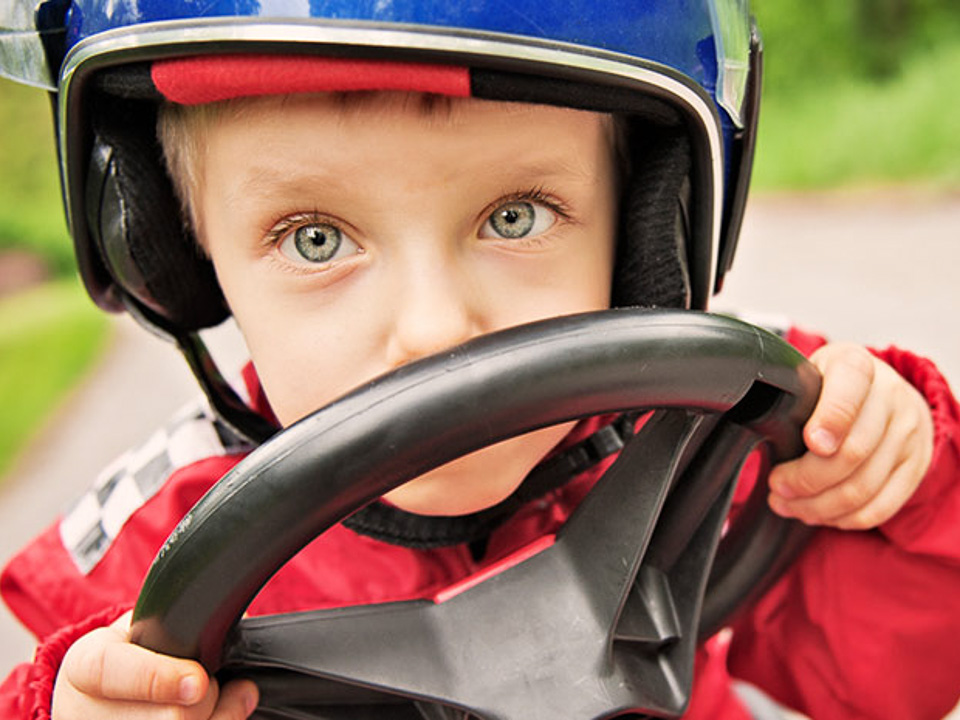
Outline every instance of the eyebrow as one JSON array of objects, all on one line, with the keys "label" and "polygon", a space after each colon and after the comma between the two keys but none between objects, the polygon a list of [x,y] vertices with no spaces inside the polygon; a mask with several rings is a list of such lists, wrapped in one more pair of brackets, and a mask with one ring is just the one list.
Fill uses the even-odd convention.
[{"label": "eyebrow", "polygon": [[334,174],[320,169],[316,169],[308,173],[293,174],[267,165],[255,164],[248,167],[242,179],[226,196],[225,200],[228,207],[236,207],[249,203],[249,198],[253,195],[265,199],[269,202],[282,201],[305,191],[309,192],[342,184]]},{"label": "eyebrow", "polygon": [[[330,172],[321,167],[314,167],[306,172],[290,172],[262,163],[249,165],[240,182],[225,197],[227,207],[241,207],[248,204],[252,195],[269,203],[282,202],[305,195],[336,193],[349,188],[355,188],[355,183],[349,181],[350,173]],[[507,185],[540,185],[560,181],[587,184],[595,182],[596,178],[584,168],[561,152],[548,158],[537,158],[527,163],[512,165],[504,172],[497,172],[503,165],[503,160],[486,158],[462,172],[465,176],[483,173],[490,177],[490,185],[506,191],[518,189]]]}]

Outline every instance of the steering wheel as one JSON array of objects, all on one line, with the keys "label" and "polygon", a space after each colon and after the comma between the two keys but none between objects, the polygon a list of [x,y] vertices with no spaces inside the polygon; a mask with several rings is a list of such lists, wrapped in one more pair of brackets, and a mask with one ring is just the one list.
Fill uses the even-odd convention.
[{"label": "steering wheel", "polygon": [[[133,618],[134,641],[164,653],[199,659],[210,672],[254,678],[262,692],[258,718],[479,718],[483,720],[598,719],[626,713],[679,717],[689,699],[697,641],[723,626],[733,611],[763,591],[802,546],[808,530],[767,510],[765,477],[726,529],[736,479],[746,455],[760,446],[770,462],[797,456],[803,449],[801,429],[819,394],[820,376],[803,357],[775,335],[733,319],[688,311],[612,310],[544,321],[491,334],[384,375],[279,433],[238,464],[189,512],[161,549],[145,581]],[[456,588],[435,599],[241,619],[246,608],[273,573],[315,537],[392,488],[465,454],[532,429],[594,415],[640,410],[654,411],[557,535],[526,549],[492,577]]]}]

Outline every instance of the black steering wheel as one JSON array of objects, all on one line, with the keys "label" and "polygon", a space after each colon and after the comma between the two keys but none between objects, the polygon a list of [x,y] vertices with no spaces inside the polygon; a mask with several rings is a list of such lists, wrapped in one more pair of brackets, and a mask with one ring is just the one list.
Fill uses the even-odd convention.
[{"label": "black steering wheel", "polygon": [[[133,623],[134,640],[160,652],[199,659],[211,673],[254,678],[262,692],[258,718],[479,718],[483,720],[598,719],[626,713],[680,716],[689,700],[696,643],[728,621],[732,612],[764,590],[801,547],[808,530],[767,511],[765,480],[725,530],[736,479],[745,456],[759,445],[771,462],[793,457],[802,451],[801,429],[819,394],[820,376],[800,354],[771,333],[729,318],[685,311],[612,310],[544,321],[483,337],[383,376],[283,431],[237,465],[185,517],[159,553],[142,588]],[[441,600],[423,600],[240,620],[244,611],[272,574],[316,536],[401,483],[470,452],[533,429],[588,416],[640,410],[654,411],[555,538],[546,540],[496,575]]]}]

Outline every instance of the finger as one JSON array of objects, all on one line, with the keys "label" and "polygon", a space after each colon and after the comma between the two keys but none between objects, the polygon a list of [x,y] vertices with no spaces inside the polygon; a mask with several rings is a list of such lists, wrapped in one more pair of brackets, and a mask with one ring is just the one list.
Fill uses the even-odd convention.
[{"label": "finger", "polygon": [[892,423],[888,437],[891,444],[899,448],[897,460],[880,489],[869,502],[834,520],[829,524],[842,529],[868,529],[881,525],[898,513],[917,489],[927,472],[932,454],[932,421],[925,400],[914,417],[905,411],[898,418],[898,422]]},{"label": "finger", "polygon": [[828,345],[812,355],[810,360],[822,371],[823,383],[820,398],[804,429],[804,438],[809,451],[821,456],[830,456],[839,449],[860,413],[863,405],[869,395],[874,378],[876,361],[865,348],[852,345]]},{"label": "finger", "polygon": [[208,692],[209,682],[204,669],[197,662],[161,655],[128,642],[125,629],[121,625],[115,624],[109,627],[93,631],[76,642],[65,657],[62,671],[69,683],[82,693],[107,699],[165,704],[192,705],[202,700]]},{"label": "finger", "polygon": [[888,433],[891,415],[886,405],[886,395],[874,392],[865,401],[853,427],[848,432],[841,445],[833,454],[826,457],[809,452],[799,458],[773,467],[769,480],[771,491],[785,500],[814,497],[848,480],[866,462],[872,457]]},{"label": "finger", "polygon": [[258,688],[251,680],[236,680],[229,683],[224,687],[214,712],[209,720],[244,720],[252,714],[257,706],[259,698]]},{"label": "finger", "polygon": [[55,685],[52,717],[56,720],[80,720],[117,718],[119,720],[156,720],[160,718],[178,718],[182,720],[206,720],[211,717],[218,698],[218,692],[215,681],[210,683],[207,695],[198,703],[189,707],[117,700],[112,700],[80,694],[74,689],[65,690],[65,684],[59,682]]},{"label": "finger", "polygon": [[[793,501],[771,495],[771,507],[780,514],[796,517],[810,524],[828,525],[845,529],[868,529],[883,523],[895,514],[912,495],[925,475],[932,450],[932,422],[926,402],[908,385],[895,376],[899,383],[889,392],[875,393],[882,407],[890,404],[890,409],[884,413],[888,420],[874,450],[843,481],[832,486],[815,496]],[[847,450],[842,447],[837,456],[829,460],[810,456],[814,464],[842,463]],[[861,418],[877,417],[877,413],[870,407],[870,399]],[[863,428],[857,426],[848,439],[848,443],[855,441]]]},{"label": "finger", "polygon": [[896,515],[910,497],[916,486],[911,480],[917,473],[918,461],[914,458],[908,458],[891,473],[890,481],[882,485],[880,491],[869,502],[845,515],[836,518],[829,522],[831,526],[846,530],[865,530],[874,528],[886,522]]},{"label": "finger", "polygon": [[[772,509],[778,514],[799,519],[807,524],[837,526],[840,518],[851,515],[870,505],[890,481],[895,468],[900,460],[900,445],[885,436],[867,459],[841,481],[814,495],[789,499],[772,491],[769,501]],[[811,456],[812,460],[827,463],[825,459]]]},{"label": "finger", "polygon": [[[110,701],[77,694],[69,703],[55,698],[52,716],[53,720],[89,720],[93,718],[104,720],[114,718],[122,720],[154,720],[170,706],[161,706],[143,703],[119,701]],[[175,717],[173,713],[166,713],[166,717]]]}]

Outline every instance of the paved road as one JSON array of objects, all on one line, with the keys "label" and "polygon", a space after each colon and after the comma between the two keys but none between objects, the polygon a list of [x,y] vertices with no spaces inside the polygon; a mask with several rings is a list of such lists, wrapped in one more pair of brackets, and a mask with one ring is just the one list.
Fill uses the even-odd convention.
[{"label": "paved road", "polygon": [[[102,363],[68,401],[0,487],[0,556],[4,562],[30,538],[43,529],[89,485],[100,469],[126,449],[144,438],[150,426],[171,413],[194,392],[188,371],[176,359],[174,350],[162,341],[136,328],[131,320],[124,318],[116,321],[111,345]],[[0,616],[0,674],[5,676],[15,661],[30,656],[34,642],[3,606]]]},{"label": "paved road", "polygon": [[808,197],[763,198],[750,205],[735,265],[714,307],[741,307],[788,315],[793,321],[828,333],[831,337],[883,346],[894,343],[934,358],[956,389],[960,386],[960,335],[957,331],[960,302],[960,193],[945,197],[889,193],[885,194]]},{"label": "paved road", "polygon": [[[960,298],[960,197],[890,195],[763,198],[750,204],[738,259],[715,309],[746,308],[785,316],[839,338],[882,346],[893,341],[934,358],[957,388],[960,384],[960,333],[956,332]],[[0,489],[0,563],[50,521],[90,482],[97,471],[122,450],[146,436],[152,428],[194,393],[192,381],[173,350],[122,319],[117,322],[113,348],[86,384],[77,392]],[[3,607],[0,611],[0,677],[32,651],[32,641]],[[233,355],[237,348],[228,340],[219,342]]]}]

